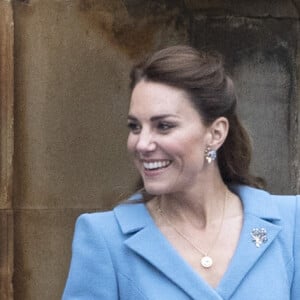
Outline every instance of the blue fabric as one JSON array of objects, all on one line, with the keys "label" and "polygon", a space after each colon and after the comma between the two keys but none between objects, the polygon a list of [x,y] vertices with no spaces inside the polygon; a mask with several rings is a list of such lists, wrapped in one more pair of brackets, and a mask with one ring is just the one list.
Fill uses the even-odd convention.
[{"label": "blue fabric", "polygon": [[[203,299],[214,300],[228,299],[237,300],[300,300],[300,196],[274,196],[264,191],[244,186],[235,186],[230,188],[242,199],[244,214],[244,222],[238,246],[227,270],[217,288],[213,289],[181,258],[155,225],[144,204],[123,204],[118,206],[112,211],[99,213],[85,214],[79,217],[76,224],[73,246],[73,253],[69,275],[63,296],[63,300],[92,300],[96,299],[111,300],[121,299],[126,300],[171,300]],[[257,248],[251,240],[250,232],[256,227],[267,229],[268,241]]]}]

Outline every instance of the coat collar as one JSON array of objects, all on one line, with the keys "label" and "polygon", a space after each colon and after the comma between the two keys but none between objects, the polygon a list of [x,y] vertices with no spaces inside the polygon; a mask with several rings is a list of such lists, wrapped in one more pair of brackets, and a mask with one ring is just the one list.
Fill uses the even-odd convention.
[{"label": "coat collar", "polygon": [[[281,230],[280,221],[281,218],[279,209],[275,201],[272,201],[272,195],[271,195],[265,191],[241,185],[230,186],[230,189],[239,196],[243,204],[244,216],[244,220],[239,242],[234,255],[227,270],[217,288],[218,293],[226,299],[230,299],[250,270],[270,246],[278,234]],[[252,240],[251,233],[254,228],[265,229],[267,233],[267,242],[262,244],[260,247],[256,247],[254,242]]]},{"label": "coat collar", "polygon": [[[251,268],[263,254],[270,245],[282,228],[277,224],[280,220],[280,213],[274,201],[270,201],[272,196],[268,193],[264,191],[241,185],[234,185],[229,188],[240,197],[243,203],[244,215],[244,222],[239,242],[237,248],[228,268],[216,290],[212,288],[201,279],[179,255],[162,234],[156,226],[147,209],[143,203],[135,204],[122,204],[114,209],[115,215],[123,234],[128,234],[128,238],[124,242],[128,247],[146,260],[159,270],[172,281],[194,299],[199,299],[199,294],[205,299],[215,300],[225,298],[230,298],[234,293]],[[265,228],[267,232],[268,241],[257,248],[251,239],[251,232],[253,228]],[[135,201],[142,196],[138,194],[133,197]]]},{"label": "coat collar", "polygon": [[202,299],[222,300],[219,294],[203,281],[201,281],[199,277],[181,257],[162,234],[160,230],[156,226],[145,205],[140,203],[141,204],[123,204],[115,208],[114,210],[116,218],[124,235],[128,235],[128,238],[124,242],[125,245],[155,267],[188,295],[193,299],[199,299],[200,295]]},{"label": "coat collar", "polygon": [[275,201],[272,201],[272,195],[265,191],[247,186],[239,185],[232,185],[228,187],[232,192],[238,195],[242,201],[243,206],[244,214],[250,214],[259,218],[272,221],[273,220],[280,220],[280,213]]}]

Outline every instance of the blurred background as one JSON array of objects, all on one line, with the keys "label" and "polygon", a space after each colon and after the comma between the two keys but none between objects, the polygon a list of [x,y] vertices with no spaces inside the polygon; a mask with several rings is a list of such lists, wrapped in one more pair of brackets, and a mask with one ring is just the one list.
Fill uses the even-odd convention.
[{"label": "blurred background", "polygon": [[49,300],[60,299],[68,272],[75,218],[81,213],[109,209],[135,189],[138,177],[128,158],[126,147],[127,130],[126,123],[129,100],[128,76],[131,66],[153,51],[170,45],[189,44],[195,47],[218,50],[224,55],[227,69],[234,80],[239,98],[239,112],[252,137],[254,153],[252,168],[254,173],[265,178],[269,192],[291,194],[300,192],[300,103],[299,86],[300,46],[299,25],[300,0],[244,0],[236,1],[206,0],[14,0],[0,0],[0,134],[1,157],[0,162],[0,299],[33,300]]}]

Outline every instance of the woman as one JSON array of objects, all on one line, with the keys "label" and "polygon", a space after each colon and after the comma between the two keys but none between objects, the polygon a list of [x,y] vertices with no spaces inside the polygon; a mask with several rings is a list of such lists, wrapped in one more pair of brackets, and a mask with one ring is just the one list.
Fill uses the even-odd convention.
[{"label": "woman", "polygon": [[132,93],[128,118],[129,133],[128,140],[128,149],[144,182],[144,192],[135,194],[129,201],[116,207],[113,211],[82,215],[77,222],[73,246],[73,254],[70,272],[63,299],[177,299],[253,299],[257,300],[280,299],[300,299],[300,196],[273,196],[262,190],[262,181],[248,173],[251,153],[249,139],[236,114],[236,98],[232,81],[224,72],[222,62],[218,55],[203,53],[187,46],[176,46],[159,51],[133,69],[131,76]]}]

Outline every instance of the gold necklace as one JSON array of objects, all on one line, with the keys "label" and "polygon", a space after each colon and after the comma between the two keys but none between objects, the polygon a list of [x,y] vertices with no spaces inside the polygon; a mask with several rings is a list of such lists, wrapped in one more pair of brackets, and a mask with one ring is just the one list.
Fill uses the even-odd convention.
[{"label": "gold necklace", "polygon": [[202,257],[200,262],[203,268],[210,268],[213,264],[213,260],[211,256],[209,256],[210,251],[212,250],[220,234],[223,224],[225,211],[225,207],[228,196],[228,191],[226,188],[225,193],[225,197],[222,211],[222,215],[219,229],[218,230],[212,244],[206,252],[202,250],[183,233],[170,221],[162,209],[160,204],[160,200],[158,203],[158,210],[162,217],[164,217],[170,227],[179,235],[183,238],[195,249],[202,255]]}]

